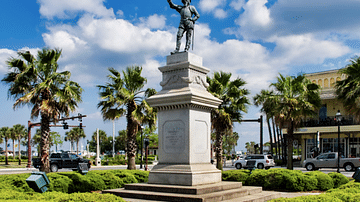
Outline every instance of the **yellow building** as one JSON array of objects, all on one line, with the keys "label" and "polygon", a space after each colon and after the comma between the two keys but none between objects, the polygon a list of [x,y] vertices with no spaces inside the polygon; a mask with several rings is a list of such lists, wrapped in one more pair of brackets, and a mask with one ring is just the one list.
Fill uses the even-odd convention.
[{"label": "yellow building", "polygon": [[[302,162],[307,158],[311,158],[318,153],[331,152],[338,152],[338,123],[336,120],[336,113],[341,112],[340,133],[340,152],[347,157],[355,156],[360,158],[360,123],[355,120],[353,116],[348,113],[344,108],[342,103],[336,97],[334,86],[336,81],[345,79],[345,75],[340,75],[337,70],[327,71],[308,74],[304,74],[311,81],[321,86],[321,94],[322,106],[315,117],[304,120],[303,127],[297,130],[294,135],[302,150]],[[286,134],[286,130],[282,131]]]}]

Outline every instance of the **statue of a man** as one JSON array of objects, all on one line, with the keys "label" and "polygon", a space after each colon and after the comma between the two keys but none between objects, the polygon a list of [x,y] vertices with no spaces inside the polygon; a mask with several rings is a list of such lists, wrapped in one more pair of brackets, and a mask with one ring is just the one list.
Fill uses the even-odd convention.
[{"label": "statue of a man", "polygon": [[194,24],[195,22],[200,16],[194,6],[190,5],[191,1],[192,0],[182,0],[183,6],[174,4],[171,0],[167,0],[170,6],[170,8],[174,9],[180,13],[181,18],[177,35],[176,49],[171,53],[173,54],[179,52],[180,47],[181,43],[181,39],[186,31],[186,38],[185,53],[189,50],[191,42],[191,39],[192,33],[194,29]]}]

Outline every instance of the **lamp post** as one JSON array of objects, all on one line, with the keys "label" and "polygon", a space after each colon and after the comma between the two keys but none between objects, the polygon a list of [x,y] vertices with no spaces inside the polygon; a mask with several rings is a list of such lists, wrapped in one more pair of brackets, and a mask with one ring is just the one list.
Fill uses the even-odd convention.
[{"label": "lamp post", "polygon": [[142,125],[140,131],[141,129],[141,158],[140,165],[140,169],[142,169],[143,165],[142,167],[143,159],[143,128],[144,128]]},{"label": "lamp post", "polygon": [[337,161],[338,159],[337,166],[337,172],[340,173],[340,130],[341,114],[339,109],[337,113],[336,112],[336,117],[338,128],[338,157]]}]

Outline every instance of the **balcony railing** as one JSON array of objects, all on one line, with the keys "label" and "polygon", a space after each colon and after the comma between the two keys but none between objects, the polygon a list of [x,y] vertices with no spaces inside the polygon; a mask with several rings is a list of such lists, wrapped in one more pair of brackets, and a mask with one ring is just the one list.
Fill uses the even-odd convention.
[{"label": "balcony railing", "polygon": [[[337,126],[338,124],[335,116],[329,116],[325,119],[309,119],[302,121],[301,126],[302,127],[316,127],[333,126]],[[341,120],[340,125],[360,125],[360,123],[353,118],[355,117],[348,115],[350,116],[342,116]]]}]

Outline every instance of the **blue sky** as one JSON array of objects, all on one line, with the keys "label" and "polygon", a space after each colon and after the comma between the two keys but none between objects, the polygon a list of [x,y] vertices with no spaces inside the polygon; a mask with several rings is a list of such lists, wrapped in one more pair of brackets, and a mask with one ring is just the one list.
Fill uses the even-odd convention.
[{"label": "blue sky", "polygon": [[[112,67],[121,70],[131,65],[141,65],[148,80],[147,86],[160,91],[161,74],[157,68],[165,65],[165,58],[175,47],[175,38],[179,21],[179,14],[170,8],[166,0],[156,1],[134,0],[130,1],[120,0],[3,0],[0,10],[0,75],[2,79],[8,70],[5,61],[10,57],[16,57],[16,51],[29,50],[34,54],[43,47],[62,49],[63,53],[59,61],[60,71],[69,70],[72,74],[71,79],[77,82],[84,88],[83,101],[74,114],[82,113],[89,117],[84,118],[85,132],[89,139],[96,128],[106,131],[108,135],[112,135],[112,123],[103,121],[100,112],[96,106],[99,101],[98,90],[95,86],[106,82],[107,68]],[[195,45],[193,53],[203,57],[204,66],[211,69],[210,76],[216,71],[232,72],[234,78],[239,77],[245,80],[252,96],[267,88],[275,79],[278,74],[291,75],[338,69],[348,64],[348,60],[360,53],[360,12],[360,0],[296,0],[292,1],[284,0],[193,0],[191,4],[196,7],[201,16],[195,26]],[[30,112],[27,106],[13,111],[12,106],[14,101],[7,97],[7,87],[2,82],[0,90],[1,105],[0,110],[0,126],[12,126],[19,123],[26,125],[30,117]],[[240,134],[237,150],[245,150],[245,142],[254,141],[259,143],[259,123],[235,123],[235,131]],[[260,117],[259,109],[251,106],[243,118],[252,119]],[[116,130],[126,129],[126,119],[121,119],[116,122]],[[65,130],[58,128],[52,128],[64,137]],[[264,142],[269,140],[265,124]],[[176,4],[181,4],[181,0],[172,0]],[[70,144],[65,143],[63,148],[68,149]],[[75,121],[68,124],[79,124]]]}]

